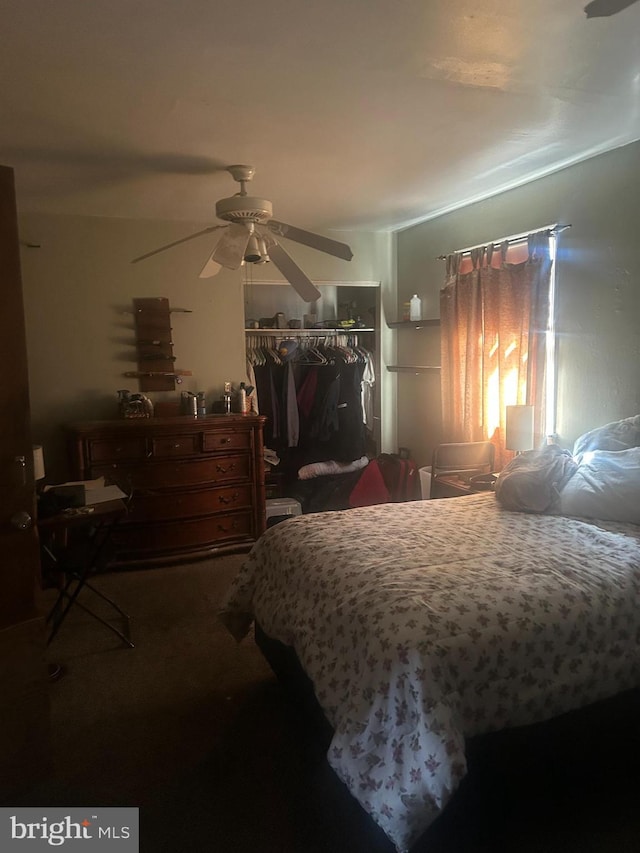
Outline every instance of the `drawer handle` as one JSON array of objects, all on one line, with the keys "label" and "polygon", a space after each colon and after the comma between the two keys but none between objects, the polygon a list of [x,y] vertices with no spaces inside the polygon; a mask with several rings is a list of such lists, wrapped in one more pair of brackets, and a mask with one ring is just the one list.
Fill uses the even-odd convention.
[{"label": "drawer handle", "polygon": [[219,502],[225,504],[229,504],[237,501],[239,497],[239,493],[237,492],[230,497],[226,497],[225,495],[219,495]]},{"label": "drawer handle", "polygon": [[173,446],[174,449],[178,449],[182,446],[181,443],[175,443]]},{"label": "drawer handle", "polygon": [[220,441],[221,444],[226,444],[231,442],[231,438],[229,437],[225,437],[227,438],[221,438]]},{"label": "drawer handle", "polygon": [[235,470],[236,465],[235,463],[231,463],[228,467],[224,467],[223,465],[219,464],[217,464],[216,469],[218,473],[227,473],[231,471]]},{"label": "drawer handle", "polygon": [[221,532],[228,532],[239,527],[239,523],[236,521],[229,525],[226,526],[220,523],[218,525],[218,530]]}]

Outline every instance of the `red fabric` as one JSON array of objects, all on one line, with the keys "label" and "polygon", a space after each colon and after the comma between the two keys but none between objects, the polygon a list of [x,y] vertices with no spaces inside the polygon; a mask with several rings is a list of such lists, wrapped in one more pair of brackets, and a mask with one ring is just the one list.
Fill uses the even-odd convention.
[{"label": "red fabric", "polygon": [[318,373],[316,368],[309,370],[297,393],[297,402],[300,413],[307,419],[310,417],[313,407],[315,399],[317,387],[317,381]]},{"label": "red fabric", "polygon": [[394,454],[383,454],[378,457],[383,477],[390,495],[390,501],[399,502],[417,499],[419,495],[417,487],[419,482],[417,464],[411,459],[403,459]]},{"label": "red fabric", "polygon": [[363,471],[349,497],[349,507],[354,507],[367,506],[377,504],[391,502],[390,494],[384,479],[377,460],[372,460]]}]

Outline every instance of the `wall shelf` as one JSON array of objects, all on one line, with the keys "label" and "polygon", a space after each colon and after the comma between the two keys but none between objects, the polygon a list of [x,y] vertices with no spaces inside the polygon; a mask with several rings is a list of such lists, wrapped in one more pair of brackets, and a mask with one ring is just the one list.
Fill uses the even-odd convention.
[{"label": "wall shelf", "polygon": [[125,372],[124,376],[138,379],[140,391],[166,391],[175,390],[175,384],[182,382],[181,376],[191,376],[191,371],[166,369],[176,361],[173,351],[172,332],[170,318],[171,313],[192,313],[190,309],[171,309],[167,297],[133,298],[133,311],[125,311],[120,313],[134,314],[138,370]]},{"label": "wall shelf", "polygon": [[393,322],[387,321],[387,326],[390,328],[408,328],[419,329],[425,327],[440,326],[440,318],[432,318],[418,321],[405,320],[401,321],[395,321]]},{"label": "wall shelf", "polygon": [[438,371],[441,369],[440,365],[417,366],[411,365],[387,365],[387,371],[392,372],[407,372],[416,374],[434,371]]}]

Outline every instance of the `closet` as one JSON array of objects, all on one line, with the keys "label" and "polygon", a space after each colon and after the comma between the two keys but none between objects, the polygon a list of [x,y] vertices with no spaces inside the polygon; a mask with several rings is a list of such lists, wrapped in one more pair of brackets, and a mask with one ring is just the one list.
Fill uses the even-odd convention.
[{"label": "closet", "polygon": [[338,508],[350,483],[355,483],[368,458],[376,457],[380,448],[379,350],[380,292],[378,283],[317,283],[323,297],[314,303],[304,303],[287,283],[250,282],[245,285],[245,334],[248,377],[259,413],[265,416],[264,440],[267,456],[280,461],[267,467],[267,496],[291,496],[301,501],[304,512]]}]

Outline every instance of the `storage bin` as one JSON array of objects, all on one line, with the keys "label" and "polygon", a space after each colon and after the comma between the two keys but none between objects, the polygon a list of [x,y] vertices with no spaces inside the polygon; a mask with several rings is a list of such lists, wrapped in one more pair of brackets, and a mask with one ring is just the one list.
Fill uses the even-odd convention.
[{"label": "storage bin", "polygon": [[300,502],[294,499],[285,497],[266,499],[266,518],[268,527],[272,526],[276,523],[283,520],[287,517],[301,515],[302,509]]},{"label": "storage bin", "polygon": [[423,500],[430,498],[431,485],[432,469],[431,465],[425,467],[419,468],[420,483],[421,491],[421,496]]}]

